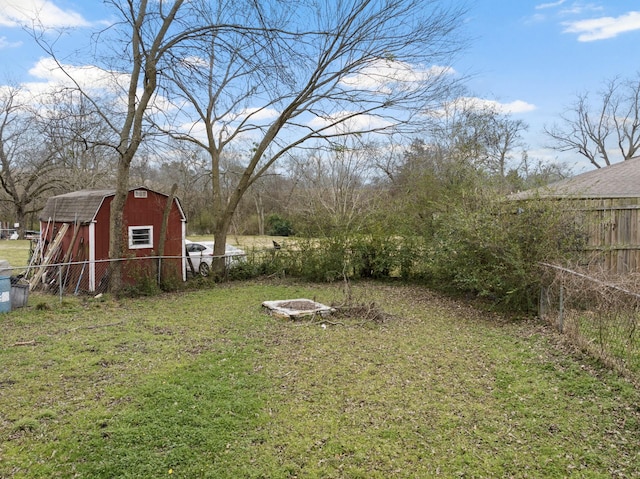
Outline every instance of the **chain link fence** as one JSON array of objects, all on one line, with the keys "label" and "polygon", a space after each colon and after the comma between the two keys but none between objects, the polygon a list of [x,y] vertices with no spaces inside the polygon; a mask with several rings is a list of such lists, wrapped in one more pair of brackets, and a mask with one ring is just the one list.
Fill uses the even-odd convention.
[{"label": "chain link fence", "polygon": [[136,285],[142,282],[148,282],[161,285],[170,281],[182,281],[184,277],[183,267],[185,267],[187,276],[193,274],[189,268],[187,258],[183,256],[153,256],[127,258],[59,263],[12,268],[12,277],[23,283],[29,284],[31,290],[62,294],[96,294],[106,292],[109,288],[112,269],[116,263],[122,268],[124,284]]},{"label": "chain link fence", "polygon": [[640,335],[638,329],[638,322],[640,318],[640,294],[636,292],[640,290],[640,276],[631,274],[615,277],[595,277],[593,272],[587,273],[549,264],[543,264],[545,271],[545,286],[541,289],[539,315],[553,325],[577,346],[633,380],[636,384],[640,384]]},{"label": "chain link fence", "polygon": [[[113,268],[117,265],[121,269],[124,288],[139,292],[152,292],[161,289],[176,289],[187,279],[210,275],[210,267],[203,268],[198,266],[201,260],[194,261],[188,256],[151,256],[114,259],[44,264],[35,264],[24,266],[6,268],[2,274],[10,277],[11,283],[12,295],[23,295],[22,291],[26,289],[25,297],[30,290],[57,295],[62,299],[65,295],[97,295],[109,291]],[[209,255],[206,260],[209,266],[217,258]],[[225,254],[225,263],[227,267],[232,263]],[[16,300],[18,307],[25,305]],[[229,271],[225,268],[225,275]]]}]

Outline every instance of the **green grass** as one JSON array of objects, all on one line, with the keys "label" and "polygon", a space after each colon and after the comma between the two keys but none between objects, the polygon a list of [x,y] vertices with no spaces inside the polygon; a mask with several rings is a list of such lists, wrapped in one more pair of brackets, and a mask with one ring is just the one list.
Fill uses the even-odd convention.
[{"label": "green grass", "polygon": [[[255,250],[273,249],[273,241],[278,242],[281,246],[286,247],[296,244],[297,240],[295,237],[289,237],[262,235],[229,235],[227,239],[227,243],[237,246],[247,251],[247,252]],[[213,235],[189,235],[188,239],[192,241],[214,241]]]},{"label": "green grass", "polygon": [[564,331],[575,343],[595,357],[600,358],[613,368],[634,379],[640,385],[640,337],[637,332],[638,316],[637,312],[629,307],[618,312],[614,309],[595,312],[566,309],[564,315]]},{"label": "green grass", "polygon": [[0,259],[7,260],[12,267],[24,266],[28,265],[30,242],[29,240],[0,240]]},{"label": "green grass", "polygon": [[327,303],[343,300],[342,286],[268,282],[218,285],[208,290],[137,300],[64,300],[33,294],[27,309],[1,316],[0,369],[0,477],[33,478],[67,477],[354,478],[480,477],[637,477],[640,473],[640,394],[625,380],[565,347],[547,328],[535,322],[509,322],[418,288],[364,283],[354,287],[354,296],[367,304],[375,300],[392,316],[383,323],[365,322],[360,318],[337,318],[330,323],[282,321],[264,314],[259,306],[263,300],[308,297]]}]

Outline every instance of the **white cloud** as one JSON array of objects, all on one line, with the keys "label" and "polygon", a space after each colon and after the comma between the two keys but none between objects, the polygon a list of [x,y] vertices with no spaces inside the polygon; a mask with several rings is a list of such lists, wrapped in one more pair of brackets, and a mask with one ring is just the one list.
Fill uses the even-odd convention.
[{"label": "white cloud", "polygon": [[269,120],[277,118],[279,114],[277,110],[269,108],[251,108],[245,110],[238,114],[238,117],[244,118],[250,116],[254,121]]},{"label": "white cloud", "polygon": [[[58,95],[61,91],[66,91],[68,99],[72,97],[72,92],[78,88],[91,97],[104,99],[105,103],[111,101],[110,107],[124,114],[128,106],[127,95],[130,79],[130,75],[125,73],[106,70],[93,65],[75,66],[64,64],[60,66],[53,60],[49,58],[42,58],[29,70],[29,74],[36,78],[36,81],[21,83],[21,91],[25,99],[24,102],[42,106],[46,109],[49,102],[57,101]],[[157,93],[152,99],[149,105],[149,113],[163,115],[180,109],[180,106],[173,103],[166,97]],[[138,89],[138,96],[142,96],[142,91]]]},{"label": "white cloud", "polygon": [[316,130],[324,128],[334,123],[339,123],[323,131],[327,134],[343,134],[349,132],[363,132],[390,127],[392,123],[382,118],[372,115],[362,114],[349,118],[355,112],[349,111],[343,111],[335,114],[330,118],[326,118],[316,117],[308,123],[309,127]]},{"label": "white cloud", "polygon": [[592,19],[575,21],[576,22],[565,22],[565,33],[578,33],[578,41],[585,42],[614,38],[620,34],[631,31],[640,30],[640,11],[632,11],[618,17],[604,17]]},{"label": "white cloud", "polygon": [[103,89],[115,91],[124,88],[128,85],[129,76],[121,73],[108,71],[95,66],[74,66],[66,64],[61,67],[52,58],[42,58],[29,70],[29,74],[41,80],[45,80],[41,84],[53,87],[62,86],[74,86],[74,81],[82,88],[88,90],[94,90]]},{"label": "white cloud", "polygon": [[576,2],[564,8],[559,12],[561,16],[578,15],[584,15],[590,12],[600,12],[604,10],[603,6],[596,5],[591,3],[587,4],[578,3]]},{"label": "white cloud", "polygon": [[209,62],[203,58],[198,56],[187,56],[180,61],[182,65],[188,68],[205,68],[209,66]]},{"label": "white cloud", "polygon": [[[225,141],[232,135],[242,138],[251,138],[254,133],[250,132],[244,132],[239,135],[236,129],[242,121],[251,116],[251,124],[269,125],[270,121],[278,117],[279,112],[274,109],[268,108],[248,108],[237,112],[231,112],[222,118],[213,125],[214,135],[217,136],[221,135]],[[207,136],[206,125],[200,120],[195,121],[186,121],[174,127],[177,131],[188,134],[206,143],[208,140]],[[184,111],[185,105],[171,105],[167,104],[164,108],[164,111],[175,110]],[[257,142],[260,138],[255,138]]]},{"label": "white cloud", "polygon": [[342,80],[342,84],[350,88],[374,91],[375,92],[388,94],[399,88],[403,91],[409,91],[419,86],[429,79],[446,74],[455,74],[455,69],[448,67],[436,66],[426,69],[420,69],[404,62],[389,60],[381,60],[376,63],[365,68],[358,73],[347,77]]},{"label": "white cloud", "polygon": [[514,114],[530,112],[535,110],[536,106],[521,100],[517,100],[507,103],[503,103],[493,100],[479,98],[465,97],[461,97],[456,101],[467,107],[481,109],[489,109],[501,114]]},{"label": "white cloud", "polygon": [[52,1],[46,0],[0,0],[0,26],[11,27],[31,26],[33,25],[45,28],[82,27],[87,26],[91,24],[80,14],[72,10],[64,10],[56,6]]},{"label": "white cloud", "polygon": [[0,37],[0,50],[5,49],[18,47],[22,45],[22,42],[10,42],[7,38],[3,36],[4,37]]},{"label": "white cloud", "polygon": [[207,133],[205,124],[201,121],[194,122],[190,122],[179,125],[175,128],[178,132],[191,135],[192,137],[204,142],[207,142]]},{"label": "white cloud", "polygon": [[524,19],[525,24],[534,24],[544,22],[547,20],[547,16],[541,13],[536,13]]},{"label": "white cloud", "polygon": [[535,6],[535,9],[538,10],[543,9],[552,8],[560,6],[565,3],[566,0],[557,0],[559,1],[548,3],[540,4]]}]

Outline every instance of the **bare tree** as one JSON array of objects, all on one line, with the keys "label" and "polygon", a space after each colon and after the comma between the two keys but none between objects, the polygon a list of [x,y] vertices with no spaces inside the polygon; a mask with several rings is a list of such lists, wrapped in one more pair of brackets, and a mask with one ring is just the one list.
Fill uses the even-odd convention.
[{"label": "bare tree", "polygon": [[[306,145],[316,148],[318,142],[330,142],[342,136],[412,130],[436,105],[450,97],[455,82],[447,63],[462,45],[455,34],[463,19],[463,9],[435,0],[325,0],[295,2],[289,10],[284,2],[235,2],[232,9],[227,2],[219,1],[208,11],[210,23],[253,25],[254,30],[220,32],[187,50],[173,62],[172,79],[177,90],[175,102],[185,106],[180,110],[182,121],[172,117],[170,124],[186,124],[188,128],[164,128],[178,138],[192,142],[207,151],[211,159],[214,216],[215,254],[222,254],[233,215],[247,189],[280,159],[294,149]],[[244,141],[245,167],[227,198],[222,195],[220,157],[229,147],[240,148]]]},{"label": "bare tree", "polygon": [[253,215],[248,218],[254,220],[245,226],[255,232],[261,235],[270,234],[267,229],[269,225],[269,217],[274,214],[279,216],[282,215],[288,216],[290,209],[290,205],[295,208],[295,204],[292,205],[292,196],[296,187],[299,182],[298,178],[292,177],[284,172],[275,172],[264,175],[251,185],[248,191],[248,196],[251,203]]},{"label": "bare tree", "polygon": [[557,162],[544,162],[539,159],[530,160],[527,154],[523,154],[518,176],[522,179],[521,190],[539,187],[570,177],[572,174],[571,168],[565,163]]},{"label": "bare tree", "polygon": [[59,178],[53,174],[57,167],[54,161],[52,152],[43,146],[43,139],[38,133],[35,113],[27,105],[23,91],[16,87],[4,87],[0,92],[0,185],[11,202],[16,221],[20,224],[19,231],[20,237],[23,237],[27,215],[41,209],[45,193],[56,188]]},{"label": "bare tree", "polygon": [[308,225],[313,225],[314,233],[329,234],[336,232],[355,232],[363,224],[372,211],[371,207],[374,203],[376,190],[372,186],[372,176],[376,168],[372,159],[373,154],[368,146],[347,139],[340,145],[336,145],[328,151],[319,150],[308,152],[308,156],[294,160],[295,166],[294,174],[298,180],[290,209],[299,217],[303,218]]},{"label": "bare tree", "polygon": [[37,120],[38,127],[43,139],[43,145],[52,157],[56,165],[65,171],[60,187],[66,192],[79,189],[96,188],[110,188],[114,181],[114,172],[116,164],[109,148],[103,144],[96,144],[94,139],[100,139],[104,142],[109,136],[110,132],[107,125],[88,103],[85,97],[73,90],[65,89],[41,95],[38,101],[41,110]]},{"label": "bare tree", "polygon": [[640,148],[640,72],[634,79],[626,80],[617,77],[607,82],[603,90],[598,93],[596,102],[592,106],[588,93],[579,94],[576,101],[561,117],[562,123],[544,129],[553,142],[552,147],[561,152],[573,151],[585,157],[597,168],[609,165],[618,160],[627,160],[637,155]]},{"label": "bare tree", "polygon": [[[246,190],[288,151],[311,141],[325,141],[345,135],[408,129],[420,121],[433,106],[449,96],[454,81],[447,61],[461,48],[454,33],[462,23],[463,10],[441,0],[334,0],[289,2],[248,0],[235,2],[201,0],[164,2],[144,0],[107,0],[120,19],[95,35],[91,59],[100,62],[100,71],[111,78],[109,89],[99,91],[81,81],[73,68],[61,61],[45,34],[35,37],[111,130],[107,139],[92,139],[92,143],[110,145],[117,160],[115,196],[111,206],[110,257],[123,255],[123,210],[127,194],[131,164],[146,135],[146,121],[150,114],[176,112],[169,126],[156,115],[155,124],[203,148],[211,157],[216,246],[216,254],[222,254],[233,214]],[[220,157],[232,146],[246,145],[244,169],[227,199],[221,193]],[[111,289],[118,293],[122,284],[119,262],[112,268]],[[172,103],[166,102],[165,80],[174,81]],[[114,101],[102,101],[109,95]]]},{"label": "bare tree", "polygon": [[483,170],[492,175],[504,178],[510,166],[514,164],[516,156],[523,147],[522,134],[529,126],[521,120],[511,118],[509,114],[501,113],[491,102],[483,103],[473,99],[460,98],[444,107],[438,119],[430,129],[430,141],[439,147],[441,154],[441,161],[465,163]]},{"label": "bare tree", "polygon": [[[162,71],[168,71],[172,51],[195,37],[206,35],[225,28],[236,29],[236,25],[224,25],[203,23],[202,10],[209,2],[177,0],[170,2],[143,0],[107,0],[108,4],[120,19],[95,35],[91,60],[101,62],[100,72],[111,81],[108,88],[99,90],[79,79],[78,70],[62,62],[55,52],[55,43],[50,43],[47,35],[35,33],[36,39],[93,109],[109,127],[111,132],[108,138],[86,139],[95,144],[105,144],[112,148],[117,162],[115,195],[111,205],[109,255],[113,258],[121,257],[124,252],[123,212],[128,191],[131,164],[146,135],[146,118],[151,108],[162,108],[158,92]],[[122,264],[114,261],[111,268],[110,289],[117,293],[122,289]],[[107,51],[107,47],[113,49],[110,56]],[[105,101],[105,96],[109,97],[110,101]]]},{"label": "bare tree", "polygon": [[156,181],[166,190],[166,185],[174,183],[178,185],[177,195],[188,218],[195,223],[201,211],[205,211],[211,202],[210,187],[210,177],[207,159],[198,151],[193,148],[185,148],[186,145],[176,145],[172,144],[173,148],[167,151],[158,168]]},{"label": "bare tree", "polygon": [[516,149],[523,146],[521,134],[529,127],[523,120],[511,118],[505,115],[497,114],[489,117],[489,126],[486,131],[484,140],[486,145],[487,151],[488,166],[492,172],[501,178],[505,178],[510,164],[515,160],[516,153]]}]

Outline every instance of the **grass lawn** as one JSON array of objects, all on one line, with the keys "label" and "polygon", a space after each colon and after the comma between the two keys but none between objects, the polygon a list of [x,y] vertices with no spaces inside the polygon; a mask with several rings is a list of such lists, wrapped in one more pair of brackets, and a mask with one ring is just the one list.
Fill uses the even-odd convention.
[{"label": "grass lawn", "polygon": [[[285,246],[295,244],[296,240],[295,237],[286,237],[262,235],[229,235],[227,239],[227,243],[237,246],[248,252],[255,250],[273,249],[273,241],[278,242],[281,246]],[[214,237],[211,235],[190,235],[187,239],[194,241],[214,241]]]},{"label": "grass lawn", "polygon": [[28,265],[30,241],[28,240],[0,240],[0,259],[9,261],[11,267],[16,267],[24,266]]},{"label": "grass lawn", "polygon": [[383,322],[364,321],[363,316],[331,319],[333,324],[286,321],[265,315],[260,306],[263,300],[307,297],[325,303],[343,300],[341,285],[316,285],[279,281],[220,284],[207,290],[116,302],[110,299],[67,299],[61,304],[54,298],[33,294],[26,309],[0,316],[0,478],[138,478],[142,477],[223,478],[602,477],[640,477],[640,394],[629,383],[568,349],[547,328],[533,321],[509,322],[417,287],[363,283],[354,285],[354,297],[366,303],[376,301],[390,316]]}]

